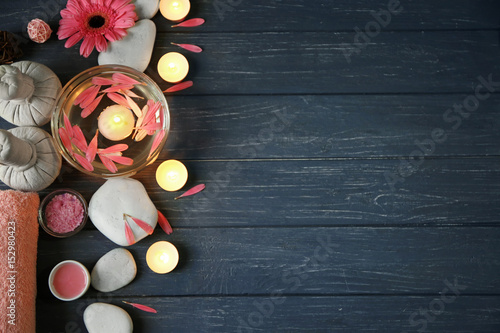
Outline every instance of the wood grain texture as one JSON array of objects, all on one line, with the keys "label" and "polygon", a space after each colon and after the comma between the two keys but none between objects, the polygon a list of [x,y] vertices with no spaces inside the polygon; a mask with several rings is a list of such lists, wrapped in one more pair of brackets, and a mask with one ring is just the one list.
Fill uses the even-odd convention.
[{"label": "wood grain texture", "polygon": [[[38,315],[38,325],[49,333],[62,332],[86,332],[80,315],[88,304],[98,301],[106,301],[122,307],[133,316],[135,332],[144,332],[288,332],[332,333],[337,332],[389,332],[393,333],[414,332],[425,327],[425,332],[448,333],[466,333],[475,332],[496,333],[500,328],[499,310],[500,302],[498,297],[460,295],[451,304],[445,304],[444,310],[440,311],[439,305],[440,295],[437,293],[423,297],[389,296],[365,297],[311,297],[289,296],[284,298],[258,297],[200,297],[126,298],[128,300],[154,306],[160,313],[150,314],[133,309],[120,302],[124,298],[92,297],[67,303],[39,300],[38,306],[52,313],[57,313],[66,320],[55,321],[49,316]],[[429,310],[430,304],[436,302],[436,315]],[[273,307],[268,303],[273,301],[281,302]]]},{"label": "wood grain texture", "polygon": [[[158,29],[152,60],[146,72],[164,89],[170,86],[156,75],[156,62],[165,52],[180,51],[188,57],[193,88],[168,96],[173,128],[158,161],[133,177],[143,182],[155,205],[165,214],[175,229],[170,237],[159,231],[130,248],[138,263],[138,275],[131,285],[110,294],[97,293],[92,287],[80,301],[60,302],[50,295],[46,281],[52,267],[63,259],[77,259],[91,269],[100,256],[116,247],[89,223],[83,232],[69,239],[55,239],[42,232],[39,240],[37,326],[39,332],[85,332],[81,315],[88,304],[99,301],[122,305],[132,316],[137,332],[416,332],[500,332],[499,225],[500,220],[499,109],[500,56],[498,32],[500,2],[492,0],[436,1],[399,0],[402,10],[377,31],[375,14],[387,8],[389,0],[318,0],[313,2],[300,0],[193,0],[190,16],[206,18],[203,27],[174,29],[159,15],[153,19]],[[88,59],[79,56],[79,44],[67,50],[54,33],[45,45],[28,42],[25,30],[28,21],[37,17],[46,20],[55,31],[66,0],[50,0],[37,3],[6,1],[0,3],[1,29],[19,34],[25,59],[42,63],[53,69],[64,84],[78,73],[97,64],[96,51]],[[171,158],[184,161],[191,175],[185,188],[204,182],[207,190],[195,196],[174,201],[178,193],[161,191],[153,177],[159,162]],[[182,258],[176,270],[164,276],[151,273],[143,259],[149,245],[155,240],[171,240],[179,249]],[[83,175],[64,163],[60,177],[40,197],[55,189],[69,187],[81,192],[88,201],[104,180]],[[463,110],[447,112],[475,96],[480,76],[491,76],[494,91],[467,115]],[[150,305],[159,310],[157,315],[147,314],[120,303],[124,300]],[[180,50],[169,42],[197,44],[204,49],[199,55]],[[456,299],[439,302],[453,284],[460,286]],[[446,139],[437,140],[435,129],[446,130]],[[369,41],[360,33],[373,28]],[[0,129],[13,127],[0,121]]]},{"label": "wood grain texture", "polygon": [[[248,2],[236,0],[200,0],[193,3],[189,17],[202,17],[208,20],[206,24],[195,30],[201,32],[246,31],[353,31],[356,26],[363,29],[368,22],[375,20],[371,12],[387,11],[389,0],[372,0],[341,0],[333,2],[329,0],[317,0],[313,2],[306,2],[299,0],[277,0],[273,1],[259,0]],[[499,29],[499,23],[496,14],[499,8],[498,2],[493,0],[463,0],[457,5],[457,1],[449,0],[436,2],[428,1],[400,0],[401,13],[392,16],[384,30],[428,30]],[[25,6],[7,1],[0,2],[0,9],[3,14],[3,29],[18,33],[24,31],[29,21],[34,18],[40,18],[47,21],[55,31],[60,18],[59,11],[65,7],[66,0],[50,0]],[[193,29],[173,29],[169,27],[173,24],[158,14],[154,19],[159,31],[165,32],[180,31],[193,31]]]},{"label": "wood grain texture", "polygon": [[[192,87],[175,95],[252,94],[266,95],[287,94],[299,95],[308,94],[372,94],[395,93],[456,93],[471,94],[479,83],[477,77],[491,75],[495,84],[500,81],[498,34],[494,31],[431,31],[426,32],[382,32],[357,53],[353,50],[347,62],[345,54],[353,49],[354,33],[305,32],[189,34],[180,33],[158,34],[152,59],[146,72],[164,89],[170,86],[160,78],[156,71],[157,62],[162,55],[170,51],[179,50],[169,42],[197,44],[204,48],[204,52],[197,54],[187,54],[191,69],[187,79],[193,79],[195,83]],[[35,60],[56,69],[60,78],[64,84],[78,73],[97,64],[95,51],[89,58],[79,57],[78,48],[64,49],[64,43],[50,40],[45,48],[29,43],[25,45],[26,60]],[[79,59],[76,63],[65,59]]]},{"label": "wood grain texture", "polygon": [[[494,275],[500,269],[498,240],[500,236],[500,229],[495,227],[464,228],[460,227],[430,228],[413,227],[409,228],[313,228],[233,228],[225,228],[177,229],[168,237],[159,229],[150,237],[128,248],[135,257],[139,273],[131,284],[112,293],[114,297],[141,295],[153,296],[222,295],[234,296],[263,295],[273,293],[315,295],[375,295],[380,294],[403,295],[436,294],[444,288],[444,280],[454,281],[465,286],[464,294],[496,294],[500,287],[500,279]],[[40,247],[45,250],[39,254],[39,261],[43,264],[37,273],[39,298],[53,299],[46,284],[50,271],[59,261],[72,258],[80,261],[91,269],[100,257],[117,246],[97,231],[83,231],[80,235],[67,239],[57,240],[58,247],[50,247],[55,241],[46,237],[40,237]],[[145,261],[146,251],[152,243],[161,240],[169,240],[179,249],[180,261],[176,269],[167,275],[158,275],[149,270]],[[101,294],[92,289],[85,295],[94,298]]]},{"label": "wood grain texture", "polygon": [[[181,192],[166,192],[157,185],[154,174],[160,161],[153,164],[134,177],[143,183],[156,206],[161,210],[175,227],[205,227],[304,226],[423,225],[498,225],[500,210],[500,168],[493,158],[452,159],[428,159],[417,169],[409,169],[398,160],[303,160],[243,161],[237,160],[215,161],[184,161],[191,175],[185,189],[200,183],[205,183],[207,187],[204,191],[192,197],[174,200]],[[60,178],[48,189],[40,193],[42,197],[49,191],[58,188],[69,187],[80,191],[88,201],[104,180],[83,175],[64,164]],[[406,176],[391,189],[386,175]]]},{"label": "wood grain texture", "polygon": [[431,141],[434,129],[443,129],[447,133],[442,142],[437,143],[432,156],[499,155],[500,99],[496,94],[483,102],[464,119],[456,112],[448,113],[454,104],[461,104],[467,96],[466,94],[449,95],[357,95],[341,96],[337,95],[267,96],[173,96],[168,98],[172,119],[172,130],[161,158],[219,159],[238,158],[362,158],[408,156],[416,147],[416,143]]}]

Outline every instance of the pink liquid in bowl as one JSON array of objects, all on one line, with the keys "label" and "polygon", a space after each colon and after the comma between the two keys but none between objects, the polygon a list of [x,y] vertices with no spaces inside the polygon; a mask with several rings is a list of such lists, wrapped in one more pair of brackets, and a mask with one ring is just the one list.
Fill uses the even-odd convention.
[{"label": "pink liquid in bowl", "polygon": [[87,287],[88,283],[88,278],[87,273],[81,266],[77,264],[72,262],[61,264],[54,274],[52,282],[53,288],[59,297],[65,299],[72,299],[77,297],[81,295]]}]

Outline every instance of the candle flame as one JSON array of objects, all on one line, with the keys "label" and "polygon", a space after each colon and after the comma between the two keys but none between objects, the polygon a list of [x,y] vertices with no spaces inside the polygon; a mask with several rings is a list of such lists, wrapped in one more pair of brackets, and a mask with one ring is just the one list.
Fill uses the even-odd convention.
[{"label": "candle flame", "polygon": [[115,115],[114,117],[113,115],[113,120],[115,123],[119,123],[123,120],[122,119],[119,115]]},{"label": "candle flame", "polygon": [[178,179],[179,175],[178,173],[174,171],[171,171],[167,173],[167,177],[169,181],[176,181]]},{"label": "candle flame", "polygon": [[168,254],[164,252],[164,253],[161,254],[159,258],[162,262],[166,264],[167,263],[169,262],[169,256]]},{"label": "candle flame", "polygon": [[173,2],[172,5],[174,8],[174,9],[178,9],[179,5],[180,4],[176,1],[177,2]]},{"label": "candle flame", "polygon": [[169,63],[168,66],[169,70],[173,72],[174,71],[177,69],[177,65],[176,64],[172,62],[173,63]]}]

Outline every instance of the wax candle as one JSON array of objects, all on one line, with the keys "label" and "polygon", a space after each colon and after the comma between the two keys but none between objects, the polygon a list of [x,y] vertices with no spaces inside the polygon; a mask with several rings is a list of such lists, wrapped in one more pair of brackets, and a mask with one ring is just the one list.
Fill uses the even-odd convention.
[{"label": "wax candle", "polygon": [[176,160],[167,160],[160,164],[156,172],[156,180],[160,187],[167,191],[176,191],[180,189],[184,186],[186,182],[188,177],[188,173],[186,167],[180,162]]},{"label": "wax candle", "polygon": [[189,69],[189,64],[186,58],[181,54],[177,52],[169,52],[161,57],[158,63],[158,72],[161,77],[166,81],[172,83],[176,83],[181,81],[185,78],[188,73]]},{"label": "wax candle", "polygon": [[100,133],[106,138],[113,141],[117,141],[122,140],[128,137],[132,132],[135,125],[135,119],[132,111],[125,107],[120,105],[113,105],[108,107],[99,115],[98,120],[98,128]]},{"label": "wax candle", "polygon": [[50,290],[54,296],[61,300],[66,301],[74,300],[82,296],[88,290],[90,283],[90,275],[86,267],[77,261],[71,260],[67,260],[62,262],[61,262],[53,268],[49,276],[49,286]]},{"label": "wax candle", "polygon": [[175,22],[183,20],[189,12],[190,8],[190,0],[161,0],[159,6],[161,14],[167,19]]},{"label": "wax candle", "polygon": [[146,256],[146,260],[147,264],[152,271],[159,274],[163,274],[171,272],[177,265],[179,260],[179,256],[178,252],[176,248],[172,243],[165,241],[160,241],[153,244],[148,250]]}]

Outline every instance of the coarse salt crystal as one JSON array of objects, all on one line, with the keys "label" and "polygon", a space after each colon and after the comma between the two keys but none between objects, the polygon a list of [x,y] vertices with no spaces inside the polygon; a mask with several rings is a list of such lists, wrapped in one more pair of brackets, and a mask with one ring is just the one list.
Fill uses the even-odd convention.
[{"label": "coarse salt crystal", "polygon": [[47,222],[47,226],[54,232],[62,234],[70,232],[74,230],[83,222],[84,214],[84,208],[80,200],[74,195],[68,193],[64,193],[56,196],[48,203],[45,209],[45,215]]}]

